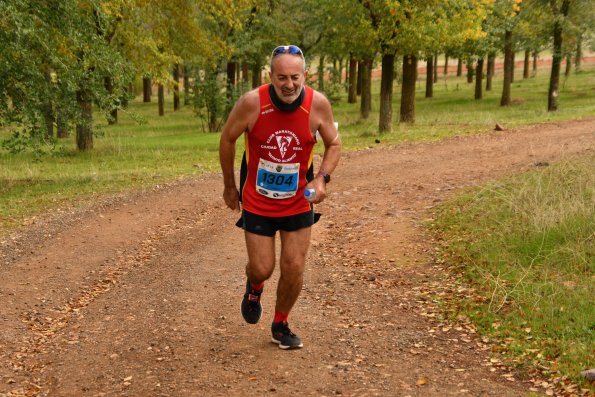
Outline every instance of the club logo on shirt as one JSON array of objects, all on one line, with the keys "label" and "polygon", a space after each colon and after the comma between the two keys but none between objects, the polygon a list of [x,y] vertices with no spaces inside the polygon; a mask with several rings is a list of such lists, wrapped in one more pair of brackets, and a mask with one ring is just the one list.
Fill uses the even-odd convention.
[{"label": "club logo on shirt", "polygon": [[302,150],[300,139],[298,137],[294,132],[287,130],[278,130],[271,134],[266,141],[266,144],[261,145],[261,149],[267,149],[269,158],[278,163],[285,163],[294,160],[297,155],[297,152]]},{"label": "club logo on shirt", "polygon": [[290,145],[291,145],[292,140],[292,136],[276,136],[276,139],[279,150],[280,153],[282,158],[284,158]]}]

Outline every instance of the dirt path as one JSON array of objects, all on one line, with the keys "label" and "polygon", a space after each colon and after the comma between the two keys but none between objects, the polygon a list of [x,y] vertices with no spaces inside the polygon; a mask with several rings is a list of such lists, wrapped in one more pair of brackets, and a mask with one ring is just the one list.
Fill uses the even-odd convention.
[{"label": "dirt path", "polygon": [[533,385],[491,366],[489,345],[475,336],[471,324],[447,325],[439,323],[430,298],[434,292],[446,292],[448,273],[432,260],[432,244],[420,222],[427,216],[426,210],[464,186],[474,185],[510,173],[532,168],[535,164],[595,149],[595,118],[443,141],[374,149],[345,155],[332,181],[330,199],[317,209],[325,215],[315,228],[304,289],[291,317],[293,328],[304,340],[304,350],[284,352],[271,343],[269,332],[276,278],[265,287],[263,321],[254,327],[244,323],[238,309],[243,290],[245,256],[242,232],[233,226],[236,216],[222,206],[220,177],[213,175],[180,182],[102,203],[86,210],[64,212],[0,240],[0,396],[242,396],[254,392],[259,395],[434,396],[520,396]]}]

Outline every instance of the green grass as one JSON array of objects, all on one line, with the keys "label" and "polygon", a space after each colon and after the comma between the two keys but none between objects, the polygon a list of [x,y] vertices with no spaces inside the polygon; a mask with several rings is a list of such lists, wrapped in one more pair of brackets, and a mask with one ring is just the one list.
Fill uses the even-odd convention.
[{"label": "green grass", "polygon": [[[38,160],[30,153],[14,155],[0,150],[0,234],[19,226],[25,218],[37,215],[63,203],[80,203],[103,195],[218,170],[218,146],[219,134],[202,131],[203,126],[190,107],[184,107],[175,114],[172,110],[171,97],[166,97],[166,116],[157,116],[157,103],[142,103],[139,98],[131,103],[128,111],[121,111],[117,125],[109,126],[97,115],[96,122],[95,148],[87,153],[79,153],[75,150],[73,137],[63,141],[65,149],[62,156],[46,156]],[[450,76],[445,80],[442,74],[435,88],[435,98],[425,100],[423,80],[419,82],[417,93],[417,119],[415,125],[398,123],[400,86],[395,85],[393,112],[394,126],[392,133],[377,134],[378,115],[379,81],[373,83],[373,110],[368,120],[359,120],[359,104],[348,104],[345,99],[334,106],[335,118],[339,123],[345,150],[355,150],[377,145],[374,140],[379,139],[382,144],[395,144],[406,141],[439,139],[450,136],[485,132],[493,129],[496,122],[508,127],[559,120],[573,119],[595,114],[595,93],[591,87],[595,86],[595,68],[585,66],[585,72],[569,76],[560,94],[560,110],[554,114],[546,112],[548,73],[543,68],[536,78],[515,81],[512,92],[517,104],[503,108],[499,106],[501,80],[498,74],[494,81],[494,89],[480,101],[473,100],[473,84],[466,83],[465,79]],[[8,136],[9,130],[0,130],[0,141]],[[143,125],[136,122],[138,116],[146,121]],[[239,140],[239,153],[244,141]]]},{"label": "green grass", "polygon": [[517,78],[512,87],[513,106],[499,107],[502,88],[501,74],[496,75],[492,90],[484,93],[483,99],[478,101],[474,99],[474,84],[467,84],[466,79],[449,75],[446,79],[441,75],[434,88],[434,98],[425,98],[425,83],[419,79],[416,94],[416,121],[414,125],[398,123],[400,102],[400,87],[395,85],[393,112],[393,132],[381,135],[377,133],[378,128],[379,86],[373,85],[373,110],[368,120],[359,120],[359,104],[348,104],[344,101],[334,106],[335,117],[339,122],[344,144],[347,149],[359,149],[374,145],[374,140],[379,139],[382,143],[395,144],[406,141],[438,139],[450,136],[492,131],[497,122],[507,128],[525,125],[589,117],[595,115],[595,70],[591,69],[577,74],[572,74],[565,80],[561,79],[560,107],[557,112],[547,112],[547,94],[549,78],[545,69],[541,70],[536,77],[524,80]]},{"label": "green grass", "polygon": [[[118,125],[108,126],[105,122],[97,124],[93,150],[86,153],[78,153],[75,149],[73,139],[67,139],[65,152],[56,156],[48,155],[37,161],[32,154],[24,153],[15,155],[0,151],[0,230],[9,230],[21,224],[23,219],[68,202],[84,202],[97,196],[173,180],[182,176],[190,176],[216,170],[218,166],[217,158],[219,134],[200,132],[198,121],[189,107],[175,113],[171,112],[160,118],[156,115],[156,103],[133,102],[128,112],[120,112]],[[139,124],[130,115],[131,111],[145,119],[147,123]]]},{"label": "green grass", "polygon": [[583,157],[506,179],[472,191],[442,206],[436,219],[435,230],[442,241],[449,262],[458,265],[467,281],[476,287],[478,295],[462,301],[452,301],[456,315],[464,314],[478,324],[482,332],[503,341],[503,350],[513,364],[534,367],[544,367],[553,373],[559,372],[581,382],[578,375],[581,370],[595,367],[595,312],[592,307],[595,294],[595,156],[590,154]]}]

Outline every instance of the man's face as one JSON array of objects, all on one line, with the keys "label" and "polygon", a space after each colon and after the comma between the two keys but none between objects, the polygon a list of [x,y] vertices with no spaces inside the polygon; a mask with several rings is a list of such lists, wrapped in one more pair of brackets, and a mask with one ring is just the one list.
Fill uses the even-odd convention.
[{"label": "man's face", "polygon": [[285,103],[289,104],[295,101],[299,96],[303,87],[307,73],[304,69],[304,60],[299,56],[291,54],[281,54],[274,57],[271,63],[272,70],[269,74],[271,82],[278,97]]}]

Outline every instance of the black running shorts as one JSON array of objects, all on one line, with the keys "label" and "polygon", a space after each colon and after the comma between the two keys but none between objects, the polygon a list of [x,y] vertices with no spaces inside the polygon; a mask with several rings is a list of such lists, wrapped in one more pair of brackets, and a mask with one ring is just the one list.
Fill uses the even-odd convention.
[{"label": "black running shorts", "polygon": [[259,215],[243,210],[242,215],[235,225],[251,233],[266,236],[273,237],[278,230],[289,231],[294,231],[311,226],[319,220],[321,214],[315,213],[311,210],[307,212],[291,216],[283,217],[267,217]]}]

